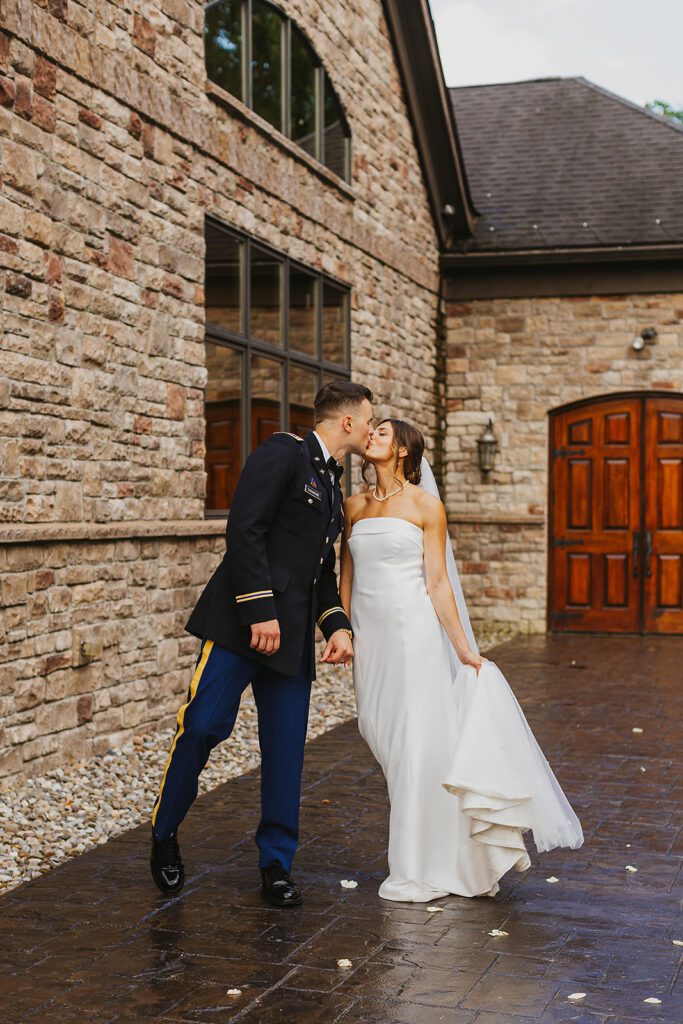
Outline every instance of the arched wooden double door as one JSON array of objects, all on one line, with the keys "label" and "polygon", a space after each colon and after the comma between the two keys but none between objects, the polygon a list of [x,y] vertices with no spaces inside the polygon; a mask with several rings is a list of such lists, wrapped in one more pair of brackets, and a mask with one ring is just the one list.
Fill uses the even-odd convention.
[{"label": "arched wooden double door", "polygon": [[683,633],[683,395],[632,392],[574,403],[551,412],[550,449],[549,628],[557,631]]}]

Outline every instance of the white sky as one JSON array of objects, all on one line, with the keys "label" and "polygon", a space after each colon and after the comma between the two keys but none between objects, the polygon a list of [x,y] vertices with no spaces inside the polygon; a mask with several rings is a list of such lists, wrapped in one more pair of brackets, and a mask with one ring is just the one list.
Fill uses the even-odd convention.
[{"label": "white sky", "polygon": [[544,77],[580,75],[640,105],[652,99],[665,99],[677,108],[683,107],[683,0],[430,0],[446,81],[449,86],[482,84]]}]

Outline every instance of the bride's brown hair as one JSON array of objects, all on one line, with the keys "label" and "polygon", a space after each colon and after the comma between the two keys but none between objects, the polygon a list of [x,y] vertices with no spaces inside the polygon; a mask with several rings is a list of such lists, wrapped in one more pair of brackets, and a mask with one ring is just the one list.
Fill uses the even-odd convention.
[{"label": "bride's brown hair", "polygon": [[[404,461],[403,470],[407,481],[416,485],[421,482],[421,462],[425,445],[424,438],[420,430],[411,424],[405,421],[389,417],[381,421],[377,426],[378,427],[385,423],[391,423],[393,430],[392,446],[395,453],[394,472],[399,468],[399,457],[398,453],[401,447],[405,447],[407,451]],[[366,474],[371,463],[363,459],[361,469],[363,481],[369,486],[369,482]]]}]

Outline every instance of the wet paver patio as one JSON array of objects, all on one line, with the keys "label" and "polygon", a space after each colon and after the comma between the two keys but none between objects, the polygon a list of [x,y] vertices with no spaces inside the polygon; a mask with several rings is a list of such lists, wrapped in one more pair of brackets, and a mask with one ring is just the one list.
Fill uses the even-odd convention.
[{"label": "wet paver patio", "polygon": [[[559,851],[536,857],[526,875],[506,875],[498,897],[469,900],[453,897],[437,901],[441,913],[429,913],[424,905],[387,904],[376,896],[386,865],[387,803],[383,778],[351,721],[308,745],[303,800],[302,837],[294,873],[305,889],[304,907],[283,912],[262,904],[252,841],[258,806],[258,777],[254,772],[227,783],[198,800],[180,832],[189,881],[179,899],[165,900],[154,888],[148,873],[148,828],[137,828],[0,899],[0,1018],[4,1022],[99,1024],[136,1021],[343,1024],[483,1024],[683,1021],[683,982],[679,976],[683,931],[679,914],[683,844],[676,807],[681,787],[683,640],[674,638],[539,637],[512,641],[495,651],[584,826],[587,841],[581,851]],[[359,881],[352,891],[339,886],[346,877]],[[350,970],[336,967],[340,957],[353,961]],[[576,1004],[566,998],[577,991],[587,995]]]}]

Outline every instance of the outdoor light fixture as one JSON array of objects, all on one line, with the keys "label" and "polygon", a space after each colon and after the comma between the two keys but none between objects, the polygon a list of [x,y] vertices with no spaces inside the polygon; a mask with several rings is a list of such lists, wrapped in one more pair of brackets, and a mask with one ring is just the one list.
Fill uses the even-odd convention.
[{"label": "outdoor light fixture", "polygon": [[492,418],[489,418],[487,426],[484,432],[477,442],[478,446],[479,466],[482,473],[488,475],[493,468],[494,458],[498,447],[497,440],[493,431],[493,423]]},{"label": "outdoor light fixture", "polygon": [[631,344],[634,351],[639,352],[643,350],[647,342],[654,342],[658,333],[655,327],[649,327],[642,330],[639,335],[636,335],[633,339]]}]

